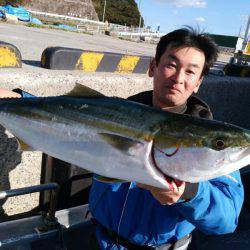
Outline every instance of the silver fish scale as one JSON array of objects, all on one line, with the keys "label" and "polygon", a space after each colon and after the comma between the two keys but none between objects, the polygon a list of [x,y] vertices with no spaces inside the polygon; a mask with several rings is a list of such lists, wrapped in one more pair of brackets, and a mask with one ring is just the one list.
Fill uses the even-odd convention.
[{"label": "silver fish scale", "polygon": [[156,126],[168,120],[165,112],[156,112],[152,108],[117,98],[82,98],[62,97],[60,98],[49,98],[44,101],[34,101],[34,105],[27,107],[29,112],[38,114],[43,111],[46,111],[48,119],[52,117],[59,122],[60,121],[64,122],[69,121],[82,123],[95,122],[100,126],[103,122],[103,125],[110,124],[117,127],[130,129],[134,130],[143,131],[148,134],[154,132]]},{"label": "silver fish scale", "polygon": [[[166,181],[162,173],[184,181],[195,182],[210,179],[226,174],[243,167],[250,163],[250,132],[240,128],[219,122],[200,119],[170,113],[118,98],[101,97],[97,98],[76,98],[63,96],[61,97],[39,98],[28,98],[8,100],[0,100],[0,123],[33,148],[101,175],[109,177],[139,182],[158,187],[167,187]],[[195,140],[202,138],[210,141],[218,138],[218,132],[232,144],[224,150],[215,150],[205,145],[195,144]],[[155,152],[154,162],[152,162],[152,152]],[[183,145],[178,142],[186,141]]]}]

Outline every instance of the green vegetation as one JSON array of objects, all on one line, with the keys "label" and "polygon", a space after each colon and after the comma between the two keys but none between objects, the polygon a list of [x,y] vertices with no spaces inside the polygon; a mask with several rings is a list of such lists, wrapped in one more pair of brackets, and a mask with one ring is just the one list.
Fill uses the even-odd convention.
[{"label": "green vegetation", "polygon": [[224,47],[235,48],[237,43],[238,37],[234,36],[219,35],[211,34],[210,35],[215,41],[218,45]]},{"label": "green vegetation", "polygon": [[24,25],[28,27],[41,28],[45,28],[45,26],[32,23],[28,23]]},{"label": "green vegetation", "polygon": [[[124,25],[138,27],[139,25],[140,15],[137,4],[136,4],[134,0],[108,0],[106,1],[106,5],[105,22],[106,20],[109,22]],[[103,17],[104,4],[105,0],[92,0],[95,9],[98,15],[100,21],[102,21]],[[143,25],[144,21],[142,17],[141,24],[142,27]]]}]

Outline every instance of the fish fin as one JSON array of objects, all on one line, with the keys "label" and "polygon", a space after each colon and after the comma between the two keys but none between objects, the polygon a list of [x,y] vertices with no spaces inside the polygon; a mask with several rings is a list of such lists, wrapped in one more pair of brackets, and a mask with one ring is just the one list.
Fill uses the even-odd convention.
[{"label": "fish fin", "polygon": [[18,144],[18,151],[34,151],[34,149],[27,144],[22,140],[17,138]]},{"label": "fish fin", "polygon": [[75,86],[69,93],[65,94],[65,96],[84,97],[83,96],[87,97],[85,96],[92,97],[100,97],[104,96],[103,94],[86,86],[82,85],[78,83],[76,83]]},{"label": "fish fin", "polygon": [[95,179],[101,182],[108,183],[114,183],[129,182],[124,180],[113,178],[111,178],[99,175],[97,175],[96,174]]},{"label": "fish fin", "polygon": [[[112,146],[117,149],[121,151],[123,151],[127,153],[131,148],[135,148],[142,144],[141,142],[137,141],[134,140],[126,137],[124,137],[117,135],[105,133],[98,133],[102,138]],[[129,154],[131,154],[130,152]]]}]

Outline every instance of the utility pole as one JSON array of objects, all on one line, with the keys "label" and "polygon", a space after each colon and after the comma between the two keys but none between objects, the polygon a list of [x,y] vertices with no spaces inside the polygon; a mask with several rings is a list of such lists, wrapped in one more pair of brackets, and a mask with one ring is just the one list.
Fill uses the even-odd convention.
[{"label": "utility pole", "polygon": [[104,5],[103,14],[103,18],[102,20],[104,23],[105,19],[104,21],[105,18],[106,6],[106,0],[105,0]]},{"label": "utility pole", "polygon": [[250,34],[250,15],[249,15],[247,24],[245,33],[243,42],[242,47],[242,48],[243,53],[246,48],[248,43],[248,42]]},{"label": "utility pole", "polygon": [[139,22],[139,29],[141,29],[141,21],[142,17],[140,11],[141,4],[141,0],[139,0],[139,8],[138,6],[139,10],[140,17]]}]

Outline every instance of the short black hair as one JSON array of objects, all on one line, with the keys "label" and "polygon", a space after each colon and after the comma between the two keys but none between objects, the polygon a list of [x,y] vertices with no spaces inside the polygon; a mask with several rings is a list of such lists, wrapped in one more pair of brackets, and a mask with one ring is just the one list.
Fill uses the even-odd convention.
[{"label": "short black hair", "polygon": [[205,62],[203,70],[201,76],[208,74],[209,70],[217,59],[219,50],[218,46],[212,38],[208,34],[199,32],[199,30],[196,30],[190,27],[186,27],[184,28],[175,30],[161,37],[156,49],[156,56],[155,54],[156,65],[158,65],[161,57],[164,53],[170,44],[173,48],[186,47],[192,47],[196,48],[200,50],[204,53],[205,57]]}]

